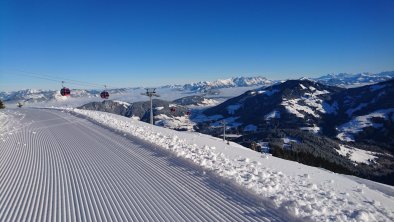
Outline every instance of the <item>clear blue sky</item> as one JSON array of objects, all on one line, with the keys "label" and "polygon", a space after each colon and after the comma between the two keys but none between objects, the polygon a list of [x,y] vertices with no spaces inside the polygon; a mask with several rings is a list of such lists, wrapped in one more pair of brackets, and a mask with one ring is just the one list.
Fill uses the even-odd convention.
[{"label": "clear blue sky", "polygon": [[97,83],[105,83],[113,87],[124,86],[148,86],[241,76],[263,75],[271,79],[297,78],[302,76],[313,77],[328,73],[349,72],[376,72],[394,70],[394,0],[319,0],[303,1],[299,0],[283,1],[279,0],[265,1],[232,0],[218,1],[211,0],[179,1],[108,1],[38,0],[34,1],[2,0],[0,4],[0,91],[5,91],[26,88],[59,88],[59,83],[19,75],[19,70]]}]

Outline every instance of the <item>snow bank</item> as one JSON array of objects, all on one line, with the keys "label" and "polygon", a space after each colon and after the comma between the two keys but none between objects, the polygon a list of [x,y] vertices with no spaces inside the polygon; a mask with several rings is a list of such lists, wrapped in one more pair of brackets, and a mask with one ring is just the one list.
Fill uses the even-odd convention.
[{"label": "snow bank", "polygon": [[[251,190],[264,199],[272,204],[280,210],[284,210],[288,213],[303,220],[322,221],[376,221],[394,221],[394,197],[382,192],[383,189],[373,189],[342,175],[293,162],[258,153],[234,143],[226,144],[220,139],[197,133],[187,132],[177,132],[172,130],[154,126],[117,115],[95,111],[69,109],[75,113],[90,118],[99,123],[127,134],[133,135],[158,145],[175,153],[179,156],[190,160],[197,164],[237,183],[242,186]],[[390,192],[394,192],[394,187],[389,187]],[[382,186],[375,182],[376,186]]]}]

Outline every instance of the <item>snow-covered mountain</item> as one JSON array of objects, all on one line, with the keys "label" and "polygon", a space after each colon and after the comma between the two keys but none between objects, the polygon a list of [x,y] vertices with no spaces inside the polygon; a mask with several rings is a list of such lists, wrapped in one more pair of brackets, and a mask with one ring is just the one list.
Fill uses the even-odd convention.
[{"label": "snow-covered mountain", "polygon": [[185,85],[181,87],[186,90],[202,92],[210,92],[210,90],[212,90],[222,88],[240,87],[255,86],[264,86],[269,85],[273,83],[273,81],[267,79],[264,77],[258,76],[256,77],[236,77],[232,78],[213,81],[203,81],[189,84],[185,84]]},{"label": "snow-covered mountain", "polygon": [[[52,100],[62,100],[65,98],[61,98],[60,90],[53,90],[27,89],[22,90],[9,92],[0,92],[0,99],[6,102],[16,102],[20,101],[22,102],[33,103],[46,102]],[[73,98],[86,98],[99,97],[101,91],[93,89],[89,90],[81,89],[72,89],[70,97]],[[126,92],[131,89],[123,88],[116,89],[111,89],[107,91],[112,94],[121,94]]]},{"label": "snow-covered mountain", "polygon": [[[229,98],[240,94],[248,90],[252,87],[265,86],[270,84],[273,82],[263,77],[236,77],[228,79],[209,82],[203,82],[181,85],[170,85],[158,87],[156,91],[166,100],[173,100],[188,96],[206,94],[214,97],[217,96]],[[94,99],[99,97],[101,90],[96,90],[72,89],[70,97],[62,97],[59,90],[41,90],[27,89],[10,92],[0,92],[0,99],[9,104],[14,104],[18,102],[24,102],[28,104],[40,105],[40,103],[48,103],[44,105],[66,105],[62,103],[69,103],[74,99],[80,99],[80,101],[73,101],[74,106],[78,106],[95,101]],[[144,90],[141,86],[136,88],[121,88],[109,89],[110,99],[113,99],[132,102],[146,100],[146,98],[140,94],[144,92]],[[208,99],[201,104],[207,104]],[[236,90],[231,90],[230,88],[234,88]],[[58,101],[62,104],[57,104]]]},{"label": "snow-covered mountain", "polygon": [[346,73],[330,74],[325,75],[318,78],[315,78],[315,80],[325,84],[328,85],[338,86],[343,87],[355,87],[359,86],[372,84],[388,80],[394,78],[394,71],[386,71],[388,72],[374,73],[364,73],[350,74]]},{"label": "snow-covered mountain", "polygon": [[228,133],[233,133],[238,135],[235,141],[247,146],[254,142],[270,147],[275,155],[313,165],[318,165],[337,172],[347,173],[375,179],[387,183],[394,184],[394,170],[387,170],[394,167],[393,151],[394,143],[394,99],[394,80],[361,87],[348,89],[325,85],[315,81],[303,79],[299,80],[290,80],[267,87],[249,91],[237,97],[228,100],[204,111],[203,115],[195,117],[199,131],[213,135],[220,136],[222,131],[221,124],[223,120],[227,123]]},{"label": "snow-covered mountain", "polygon": [[[214,81],[203,81],[181,85],[169,85],[157,87],[157,90],[169,100],[173,100],[190,95],[197,95],[204,94],[213,97],[224,96],[228,98],[242,93],[255,87],[262,87],[271,85],[280,81],[274,80],[270,80],[261,76],[253,77],[236,77],[225,79],[221,79]],[[344,73],[334,74],[330,74],[313,79],[326,85],[337,86],[346,88],[376,83],[388,80],[394,77],[394,71],[373,74],[369,73],[350,74]],[[53,103],[50,105],[56,105],[56,101],[64,101],[67,99],[60,96],[59,90],[44,90],[27,89],[11,92],[0,92],[0,99],[7,103],[11,103],[24,102],[30,104],[34,104],[46,102]],[[141,86],[136,88],[121,88],[109,89],[110,97],[119,100],[141,100],[139,94],[144,91]],[[72,89],[70,98],[81,98],[86,99],[81,103],[77,103],[80,105],[89,102],[89,98],[98,98],[101,91],[93,89],[89,90],[79,89]]]}]

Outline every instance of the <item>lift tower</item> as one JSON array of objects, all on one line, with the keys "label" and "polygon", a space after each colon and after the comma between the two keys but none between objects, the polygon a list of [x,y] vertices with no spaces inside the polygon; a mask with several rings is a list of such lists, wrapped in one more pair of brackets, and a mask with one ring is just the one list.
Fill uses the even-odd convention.
[{"label": "lift tower", "polygon": [[159,97],[158,93],[157,95],[155,91],[156,90],[155,88],[151,89],[147,88],[146,91],[146,93],[141,93],[141,95],[144,95],[149,97],[150,99],[150,124],[154,125],[153,124],[153,113],[152,102],[152,98],[153,96],[158,97]]}]

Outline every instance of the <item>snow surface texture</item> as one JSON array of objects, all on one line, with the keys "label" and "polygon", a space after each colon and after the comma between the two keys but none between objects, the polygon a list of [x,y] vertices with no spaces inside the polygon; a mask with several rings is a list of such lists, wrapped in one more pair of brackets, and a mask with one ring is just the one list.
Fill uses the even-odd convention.
[{"label": "snow surface texture", "polygon": [[394,187],[384,186],[391,192],[381,192],[385,189],[376,189],[384,185],[372,182],[375,188],[371,188],[360,182],[339,174],[266,155],[255,152],[234,143],[228,145],[219,139],[197,133],[187,132],[176,132],[170,129],[160,128],[112,114],[92,111],[73,109],[72,112],[85,116],[99,123],[124,133],[139,137],[173,152],[180,157],[188,159],[203,167],[212,171],[219,175],[255,192],[260,197],[277,208],[281,212],[285,211],[293,216],[303,220],[322,221],[394,221],[394,197],[389,195],[394,191]]},{"label": "snow surface texture", "polygon": [[155,125],[162,126],[166,128],[175,129],[181,130],[194,131],[193,127],[195,124],[194,122],[190,121],[189,116],[186,115],[177,117],[170,117],[164,114],[161,114],[154,117],[155,119]]},{"label": "snow surface texture", "polygon": [[[23,109],[22,111],[0,112],[1,124],[5,117],[10,120],[5,128],[1,128],[1,135],[5,141],[0,141],[0,221],[122,221],[286,221],[272,209],[261,204],[255,197],[236,186],[223,181],[213,174],[158,147],[136,138],[114,132],[85,119],[76,117],[67,113],[54,110]],[[106,118],[119,124],[123,120],[131,127],[120,125],[126,129],[136,130],[137,135],[145,134],[150,139],[156,138],[158,143],[172,144],[181,146],[181,138],[166,138],[156,132],[152,135],[140,127],[132,127],[137,121],[127,119]],[[18,125],[23,122],[23,128],[14,129],[11,125]],[[202,157],[206,155],[206,150],[200,150]]]},{"label": "snow surface texture", "polygon": [[382,125],[377,123],[374,123],[370,120],[373,118],[378,118],[387,119],[389,118],[389,114],[394,112],[394,109],[381,109],[383,110],[378,110],[366,115],[354,117],[352,120],[337,127],[338,135],[337,133],[337,138],[343,141],[345,141],[349,142],[354,141],[354,135],[362,131],[363,131],[364,128],[368,127],[372,127],[377,128],[382,127]]}]

